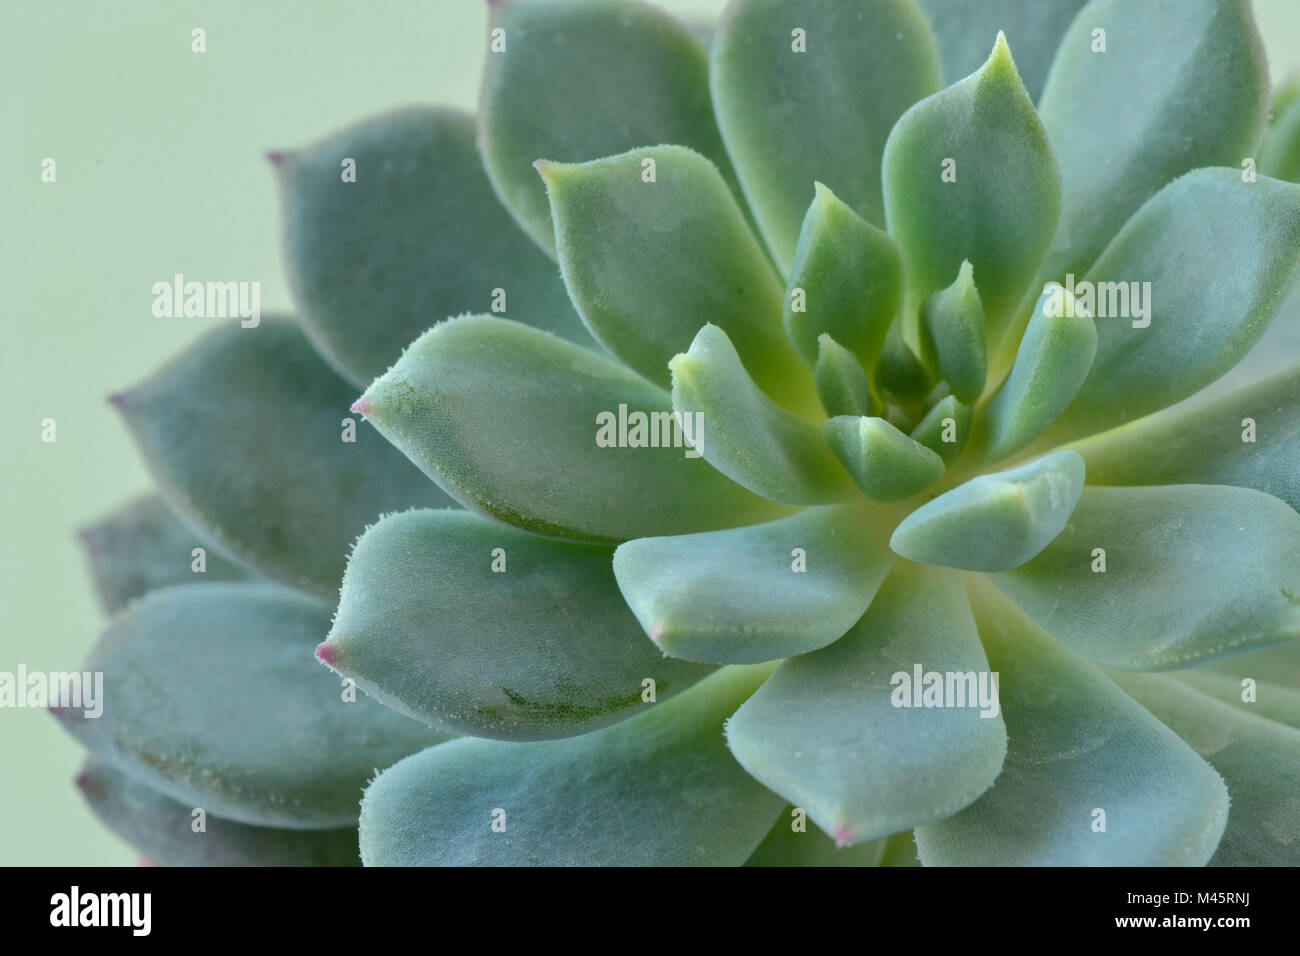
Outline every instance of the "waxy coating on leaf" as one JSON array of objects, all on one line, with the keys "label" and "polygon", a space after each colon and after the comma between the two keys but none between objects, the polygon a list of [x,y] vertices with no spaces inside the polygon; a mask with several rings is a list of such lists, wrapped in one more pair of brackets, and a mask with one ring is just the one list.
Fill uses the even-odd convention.
[{"label": "waxy coating on leaf", "polygon": [[957,399],[972,406],[983,392],[987,371],[987,352],[984,315],[970,262],[964,259],[956,278],[951,285],[930,295],[922,305],[920,319],[920,359],[948,383]]},{"label": "waxy coating on leaf", "polygon": [[944,460],[935,452],[914,440],[884,419],[873,417],[838,416],[827,420],[822,429],[827,443],[861,490],[869,497],[882,502],[899,501],[921,491],[943,476],[945,469]]},{"label": "waxy coating on leaf", "polygon": [[1260,152],[1258,168],[1261,174],[1294,182],[1300,181],[1300,100],[1293,100],[1280,114],[1276,115]]},{"label": "waxy coating on leaf", "polygon": [[936,402],[911,432],[910,438],[937,453],[947,465],[956,460],[961,455],[969,434],[973,415],[971,407],[961,404],[954,396],[949,395]]},{"label": "waxy coating on leaf", "polygon": [[829,334],[823,333],[818,338],[818,356],[814,371],[814,379],[822,406],[828,416],[847,415],[860,416],[878,412],[865,371],[854,354],[840,345]]},{"label": "waxy coating on leaf", "polygon": [[709,667],[665,659],[645,638],[637,621],[622,599],[610,565],[610,549],[540,538],[462,511],[423,511],[388,516],[367,531],[354,547],[340,592],[340,602],[329,636],[317,654],[388,707],[452,732],[510,740],[548,739],[586,733],[641,712],[646,679],[653,682],[656,699],[665,700],[709,674]]},{"label": "waxy coating on leaf", "polygon": [[[1292,641],[1271,650],[1235,656],[1207,667],[1175,672],[1170,676],[1202,693],[1242,711],[1300,730],[1300,682],[1270,666],[1263,666],[1265,661],[1251,661],[1272,654],[1286,654],[1295,657],[1300,641]],[[1252,695],[1247,695],[1243,679],[1232,673],[1253,673]],[[1275,679],[1290,683],[1276,683]]]}]

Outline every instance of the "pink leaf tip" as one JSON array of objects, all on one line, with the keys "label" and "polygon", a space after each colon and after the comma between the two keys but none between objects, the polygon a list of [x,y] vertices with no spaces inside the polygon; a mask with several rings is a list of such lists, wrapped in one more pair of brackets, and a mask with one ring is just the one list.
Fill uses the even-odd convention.
[{"label": "pink leaf tip", "polygon": [[849,845],[852,841],[853,834],[848,826],[841,824],[836,826],[834,836],[834,841],[837,848],[841,849]]},{"label": "pink leaf tip", "polygon": [[265,152],[265,157],[273,166],[278,167],[282,164],[288,154],[284,151],[273,150]]},{"label": "pink leaf tip", "polygon": [[128,395],[124,392],[111,394],[105,399],[109,404],[118,409],[123,409],[126,404]]},{"label": "pink leaf tip", "polygon": [[350,406],[350,411],[361,414],[364,416],[369,414],[372,406],[366,395],[363,395]]},{"label": "pink leaf tip", "polygon": [[326,641],[316,646],[315,653],[316,658],[328,666],[333,667],[336,665],[338,658],[338,652],[337,647]]},{"label": "pink leaf tip", "polygon": [[78,788],[84,792],[88,792],[91,784],[91,778],[89,773],[82,771],[74,779],[74,783]]}]

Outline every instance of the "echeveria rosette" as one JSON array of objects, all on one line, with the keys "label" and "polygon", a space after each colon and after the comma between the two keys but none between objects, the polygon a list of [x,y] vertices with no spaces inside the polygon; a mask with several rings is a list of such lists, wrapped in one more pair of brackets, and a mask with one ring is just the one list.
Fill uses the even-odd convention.
[{"label": "echeveria rosette", "polygon": [[[96,801],[111,826],[174,862],[336,860],[352,761],[385,767],[360,804],[360,850],[365,863],[826,864],[1194,864],[1297,863],[1299,816],[1282,795],[1300,772],[1300,372],[1198,406],[1170,408],[1223,376],[1257,340],[1300,271],[1300,214],[1293,109],[1280,97],[1271,122],[1261,47],[1245,0],[1192,0],[1151,12],[1114,0],[993,3],[959,0],[734,0],[706,47],[659,10],[614,0],[495,2],[476,153],[470,118],[448,110],[412,109],[379,117],[277,161],[284,194],[286,251],[305,336],[286,319],[215,333],[120,402],[170,508],[140,505],[93,532],[103,592],[122,610],[95,658],[126,687],[187,680],[208,709],[192,720],[153,721],[141,711],[70,723],[96,754]],[[1000,708],[895,707],[895,673],[998,673]],[[597,430],[621,410],[701,424],[693,447],[604,447]],[[192,803],[218,815],[220,854],[146,836],[142,814]],[[160,554],[190,542],[230,554],[211,568],[225,583],[188,584]],[[260,675],[235,716],[222,696],[233,667],[210,648],[225,632]],[[1149,281],[1145,316],[1104,315],[1086,288]],[[293,736],[250,743],[236,731],[196,743],[196,720]],[[319,657],[374,700],[340,703],[338,682],[309,660],[314,627]],[[375,427],[338,439],[356,383],[379,374],[352,407]],[[194,619],[191,635],[168,648],[163,635]],[[1243,677],[1257,681],[1258,701],[1241,701]],[[321,602],[342,575],[337,612]]]}]

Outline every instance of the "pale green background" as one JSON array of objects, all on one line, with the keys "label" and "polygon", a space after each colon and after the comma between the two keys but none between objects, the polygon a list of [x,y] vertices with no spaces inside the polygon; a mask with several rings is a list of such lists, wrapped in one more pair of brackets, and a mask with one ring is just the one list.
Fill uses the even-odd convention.
[{"label": "pale green background", "polygon": [[[4,0],[0,20],[0,76],[3,92],[0,225],[0,376],[4,397],[0,442],[4,465],[0,497],[0,671],[76,669],[103,624],[73,531],[149,486],[148,478],[105,395],[133,384],[205,328],[205,320],[153,318],[151,284],[180,271],[198,278],[261,280],[263,311],[291,306],[278,254],[278,209],[264,150],[299,145],[369,114],[421,100],[474,108],[487,11],[483,0],[242,0],[231,2]],[[82,754],[43,711],[0,710],[0,864],[110,865],[134,862],[133,853],[91,817],[71,783]],[[1300,1],[1255,0],[1275,77],[1300,60]],[[678,13],[707,15],[720,9],[722,0],[664,3]],[[207,30],[207,53],[190,53],[190,30],[197,25]],[[40,442],[40,421],[49,416],[57,421],[57,444]],[[39,181],[43,157],[57,160],[57,184]]]}]

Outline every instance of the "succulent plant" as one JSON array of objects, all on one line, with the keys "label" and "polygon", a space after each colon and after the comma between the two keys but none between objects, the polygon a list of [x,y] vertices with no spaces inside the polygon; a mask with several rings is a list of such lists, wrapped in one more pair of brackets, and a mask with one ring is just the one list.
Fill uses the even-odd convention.
[{"label": "succulent plant", "polygon": [[158,862],[355,862],[354,825],[366,864],[1271,864],[1300,862],[1300,368],[1226,395],[1184,404],[1244,359],[1300,273],[1300,105],[1291,86],[1271,101],[1261,44],[1247,1],[735,0],[704,39],[652,6],[612,0],[494,2],[479,116],[421,106],[377,117],[301,150],[274,154],[297,317],[221,326],[137,388],[115,397],[161,492],[86,532],[101,591],[115,617],[86,667],[106,675],[104,716],[59,715],[94,756],[83,786],[103,818]]}]

